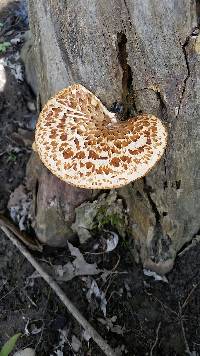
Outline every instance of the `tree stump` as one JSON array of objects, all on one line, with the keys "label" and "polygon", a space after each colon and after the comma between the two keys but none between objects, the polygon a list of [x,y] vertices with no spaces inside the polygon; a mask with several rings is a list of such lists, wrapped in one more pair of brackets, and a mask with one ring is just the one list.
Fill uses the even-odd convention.
[{"label": "tree stump", "polygon": [[[76,1],[62,0],[29,0],[29,7],[35,66],[37,72],[38,90],[42,105],[59,90],[76,82],[82,84],[94,93],[111,110],[122,104],[124,119],[142,112],[157,115],[166,125],[169,133],[168,146],[164,157],[146,177],[115,191],[114,206],[116,202],[123,202],[123,213],[127,222],[122,233],[127,234],[134,240],[135,250],[146,268],[150,268],[160,273],[166,273],[171,269],[177,252],[198,233],[200,226],[200,146],[199,142],[200,114],[200,43],[199,24],[200,8],[198,1],[186,0],[161,2],[157,0],[110,0],[82,0]],[[101,194],[106,199],[110,193],[92,191],[75,188],[66,184],[55,177],[41,164],[37,155],[33,153],[28,169],[29,186],[34,192],[35,229],[39,239],[53,245],[63,245],[79,231],[76,223],[81,209],[82,219],[88,210],[83,208],[94,201],[102,201]],[[108,209],[113,212],[108,200]],[[76,231],[71,227],[76,224]]]}]

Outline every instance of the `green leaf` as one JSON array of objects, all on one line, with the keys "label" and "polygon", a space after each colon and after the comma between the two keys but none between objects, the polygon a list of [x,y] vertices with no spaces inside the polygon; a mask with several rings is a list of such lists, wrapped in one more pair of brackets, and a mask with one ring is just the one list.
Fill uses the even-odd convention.
[{"label": "green leaf", "polygon": [[4,24],[1,22],[0,23],[0,28],[2,28]]},{"label": "green leaf", "polygon": [[11,46],[11,43],[9,42],[2,42],[4,43],[0,43],[0,53],[5,53],[7,49],[7,48]]},{"label": "green leaf", "polygon": [[17,333],[19,334],[16,334],[9,339],[4,345],[1,351],[0,352],[0,356],[8,356],[12,351],[13,350],[18,339],[21,335],[21,333]]}]

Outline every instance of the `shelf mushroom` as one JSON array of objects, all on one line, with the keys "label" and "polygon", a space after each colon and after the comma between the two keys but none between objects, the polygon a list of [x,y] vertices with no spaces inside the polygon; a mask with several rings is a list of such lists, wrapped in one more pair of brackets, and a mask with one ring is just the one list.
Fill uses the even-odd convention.
[{"label": "shelf mushroom", "polygon": [[165,127],[159,119],[152,115],[143,114],[125,121],[118,121],[115,114],[108,111],[98,98],[83,86],[79,84],[75,84],[62,90],[56,95],[48,101],[40,114],[36,128],[35,139],[35,148],[44,164],[51,172],[62,180],[77,187],[93,189],[105,189],[118,188],[146,175],[149,171],[163,155],[167,141],[167,133]]}]

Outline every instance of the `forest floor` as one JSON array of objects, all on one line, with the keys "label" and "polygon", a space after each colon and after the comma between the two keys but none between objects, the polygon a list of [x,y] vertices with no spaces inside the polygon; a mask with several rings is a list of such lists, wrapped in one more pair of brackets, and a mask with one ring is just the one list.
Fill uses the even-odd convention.
[{"label": "forest floor", "polygon": [[[200,356],[200,243],[177,257],[173,271],[160,280],[157,275],[149,276],[148,271],[144,271],[141,265],[135,265],[128,244],[120,237],[117,246],[110,252],[95,253],[94,247],[100,244],[100,238],[88,243],[88,245],[78,246],[79,250],[71,245],[64,249],[45,249],[43,254],[34,254],[35,258],[54,275],[67,295],[85,317],[111,346],[117,355],[138,355],[160,356],[187,355]],[[33,268],[1,231],[0,234],[0,347],[15,333],[21,332],[22,336],[16,345],[16,350],[32,347],[38,356],[86,355],[101,356],[102,352],[76,322],[47,284],[35,273]],[[24,77],[24,70],[19,55],[25,32],[28,28],[25,8],[22,1],[0,0],[0,210],[9,215],[7,205],[11,194],[15,188],[24,183],[26,165],[31,153],[31,141],[35,120],[37,116],[35,98]],[[71,276],[71,281],[65,274],[65,265],[72,265],[75,260],[93,274],[81,276]]]}]

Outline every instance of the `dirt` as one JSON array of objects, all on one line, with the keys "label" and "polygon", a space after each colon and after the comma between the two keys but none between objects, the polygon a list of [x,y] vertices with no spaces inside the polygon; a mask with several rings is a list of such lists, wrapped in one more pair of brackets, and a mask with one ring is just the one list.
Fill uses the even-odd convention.
[{"label": "dirt", "polygon": [[[199,320],[200,304],[200,286],[199,282],[200,266],[200,245],[198,244],[177,258],[173,271],[166,276],[166,280],[156,280],[152,277],[145,275],[141,265],[136,265],[132,258],[129,238],[120,238],[117,247],[111,252],[104,252],[101,247],[98,253],[94,252],[94,247],[102,238],[97,236],[97,239],[83,246],[78,246],[85,259],[89,263],[96,263],[99,269],[110,271],[103,281],[101,274],[89,277],[76,277],[70,281],[59,283],[67,295],[85,317],[108,342],[116,352],[121,350],[121,355],[166,355],[191,355],[196,356],[200,354],[200,324]],[[4,234],[0,233],[1,244],[0,257],[0,345],[3,345],[7,339],[19,331],[23,334],[17,344],[16,350],[28,347],[36,348],[36,355],[86,355],[99,356],[104,355],[91,340],[85,341],[82,328],[76,322],[46,283],[40,278],[32,278],[33,268],[7,238]],[[31,90],[24,80],[16,79],[9,67],[5,67],[6,73],[6,82],[3,92],[0,92],[0,209],[8,215],[7,205],[10,194],[17,186],[25,181],[25,168],[31,153],[31,143],[24,138],[31,134],[37,114],[30,103],[35,103],[35,99]],[[9,42],[20,34],[21,38],[20,42],[9,47],[4,54],[0,54],[0,59],[9,59],[18,52],[23,44],[23,34],[28,28],[26,14],[22,2],[4,0],[0,5],[0,42]],[[55,265],[64,265],[68,262],[74,260],[68,248],[59,250],[46,248],[43,254],[34,254],[35,258],[46,268],[51,272]],[[106,309],[106,318],[100,307],[100,300],[93,295],[89,303],[87,298],[88,284],[91,280],[95,280],[99,288],[105,293],[104,297],[107,302]],[[62,343],[62,332],[66,333]],[[21,64],[20,59],[14,63]],[[79,351],[74,350],[79,347]]]}]

